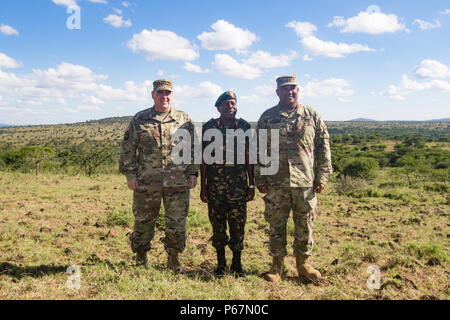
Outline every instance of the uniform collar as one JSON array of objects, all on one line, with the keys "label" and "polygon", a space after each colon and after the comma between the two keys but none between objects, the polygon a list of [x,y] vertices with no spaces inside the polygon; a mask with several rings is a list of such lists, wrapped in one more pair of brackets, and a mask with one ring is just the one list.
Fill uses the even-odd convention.
[{"label": "uniform collar", "polygon": [[[157,113],[155,106],[152,106],[148,115],[150,120],[151,119],[158,121],[160,120],[156,119]],[[174,117],[173,107],[171,107],[166,118],[165,118],[164,122],[166,122],[171,120],[175,120]]]},{"label": "uniform collar", "polygon": [[[220,129],[224,127],[222,124],[221,118],[219,117],[216,122],[217,127]],[[238,129],[238,122],[236,118],[235,117],[233,125],[235,129]]]},{"label": "uniform collar", "polygon": [[[295,113],[298,115],[304,114],[303,113],[304,109],[303,105],[298,102],[296,102],[296,109]],[[280,104],[280,102],[277,107],[278,107],[278,111],[280,115],[285,117],[287,116],[287,112],[283,110]]]}]

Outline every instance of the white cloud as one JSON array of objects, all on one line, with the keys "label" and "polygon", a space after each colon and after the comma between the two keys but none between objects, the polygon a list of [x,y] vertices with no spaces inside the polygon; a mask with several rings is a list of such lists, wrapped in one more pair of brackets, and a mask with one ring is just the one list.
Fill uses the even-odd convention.
[{"label": "white cloud", "polygon": [[238,62],[230,56],[226,54],[216,54],[215,59],[213,63],[214,67],[218,69],[221,73],[233,77],[247,79],[253,79],[259,77],[262,73],[260,69],[254,67],[249,65],[240,63]]},{"label": "white cloud", "polygon": [[101,109],[98,106],[94,105],[80,105],[75,108],[82,111],[97,111]]},{"label": "white cloud", "polygon": [[264,103],[269,102],[272,100],[276,99],[276,88],[275,86],[267,85],[260,85],[262,86],[255,87],[253,90],[255,93],[238,98],[239,101],[247,103]]},{"label": "white cloud", "polygon": [[2,24],[0,27],[0,32],[7,35],[14,35],[18,36],[19,34],[19,32],[14,28],[8,25]]},{"label": "white cloud", "polygon": [[341,58],[348,54],[356,53],[362,51],[369,52],[376,51],[365,45],[357,44],[336,43],[331,41],[322,41],[312,34],[317,30],[316,26],[308,22],[302,22],[292,21],[285,26],[289,28],[293,28],[296,33],[301,39],[301,43],[307,53],[302,58],[303,61],[311,61],[313,56],[323,56],[333,58]]},{"label": "white cloud", "polygon": [[415,75],[416,75],[422,78],[443,78],[450,77],[450,69],[445,65],[435,60],[431,60],[427,59],[422,61],[420,65],[415,71]]},{"label": "white cloud", "polygon": [[260,95],[264,96],[268,96],[275,95],[276,90],[276,86],[272,85],[262,85],[255,88],[254,91]]},{"label": "white cloud", "polygon": [[301,94],[305,97],[310,97],[312,98],[329,96],[344,97],[348,97],[354,94],[353,90],[349,88],[351,86],[349,82],[343,79],[334,78],[330,78],[322,81],[313,81],[309,82],[303,87],[301,87]]},{"label": "white cloud", "polygon": [[328,27],[341,27],[340,33],[356,33],[358,32],[373,34],[394,33],[400,31],[408,31],[404,24],[400,22],[397,16],[393,14],[387,14],[377,11],[370,12],[366,11],[360,13],[356,16],[345,20],[344,17],[335,16],[332,22],[328,24]]},{"label": "white cloud", "polygon": [[18,68],[22,66],[22,63],[18,62],[14,59],[0,52],[0,69],[5,69]]},{"label": "white cloud", "polygon": [[306,37],[311,36],[317,31],[317,27],[314,25],[308,22],[302,22],[292,21],[285,25],[285,26],[289,28],[293,28],[295,32],[298,36],[302,38]]},{"label": "white cloud", "polygon": [[47,88],[70,88],[73,90],[85,90],[91,88],[91,84],[97,81],[103,81],[107,79],[107,75],[99,75],[95,74],[88,68],[83,66],[70,64],[71,63],[62,62],[56,69],[50,68],[47,70],[33,70],[33,74],[27,77],[29,79],[35,81],[42,87]]},{"label": "white cloud", "polygon": [[127,47],[131,49],[134,52],[144,52],[147,56],[148,60],[162,59],[163,60],[182,60],[189,61],[197,59],[199,55],[195,46],[190,44],[188,40],[170,31],[160,30],[154,30],[149,31],[145,29],[141,33],[133,35],[133,38],[127,42]]},{"label": "white cloud", "polygon": [[122,15],[123,11],[121,9],[113,8],[115,7],[112,8],[115,13],[119,15]]},{"label": "white cloud", "polygon": [[125,27],[130,27],[132,24],[130,20],[124,21],[122,16],[119,16],[114,14],[110,14],[110,15],[104,18],[104,22],[116,28]]},{"label": "white cloud", "polygon": [[295,51],[291,51],[286,54],[282,54],[278,56],[272,56],[270,53],[262,51],[258,51],[254,53],[248,58],[243,60],[246,64],[265,69],[289,66],[292,60],[298,57],[298,55]]},{"label": "white cloud", "polygon": [[217,99],[218,96],[223,93],[222,88],[218,85],[208,81],[206,81],[201,83],[197,86],[193,86],[187,85],[182,86],[174,85],[174,99],[183,101],[184,100],[195,99],[199,99],[212,100]]},{"label": "white cloud", "polygon": [[244,30],[240,28],[236,27],[232,24],[223,20],[219,20],[210,26],[215,32],[204,32],[196,37],[201,41],[203,49],[212,50],[229,50],[233,49],[237,51],[240,51],[245,49],[252,45],[257,39],[256,35],[248,30]]},{"label": "white cloud", "polygon": [[420,29],[424,30],[428,30],[432,29],[439,28],[441,27],[441,23],[437,20],[436,19],[435,24],[433,24],[429,22],[423,20],[417,19],[415,20],[414,20],[413,24],[418,24]]},{"label": "white cloud", "polygon": [[185,64],[183,68],[188,71],[194,72],[197,73],[209,73],[212,71],[208,69],[203,69],[199,66],[191,63],[189,62],[185,62]]},{"label": "white cloud", "polygon": [[[53,0],[51,1],[57,5],[62,5],[68,7],[78,7],[78,5],[77,0]],[[107,0],[86,0],[89,2],[103,4],[108,4]]]},{"label": "white cloud", "polygon": [[127,8],[131,6],[131,3],[128,1],[123,1],[122,3],[122,7],[123,6]]},{"label": "white cloud", "polygon": [[12,73],[7,73],[0,70],[0,92],[11,106],[32,106],[48,104],[67,105],[67,100],[78,99],[82,99],[85,105],[99,105],[108,102],[129,102],[143,104],[147,102],[149,97],[149,89],[152,85],[152,81],[145,81],[141,83],[135,83],[131,81],[125,82],[124,89],[119,89],[99,83],[107,79],[107,76],[93,73],[90,69],[86,67],[63,62],[56,68],[50,68],[46,70],[34,69],[32,73],[21,76],[17,76]]},{"label": "white cloud", "polygon": [[439,13],[443,15],[450,14],[450,9],[447,9],[442,11]]},{"label": "white cloud", "polygon": [[68,7],[78,7],[77,0],[53,0],[51,1],[57,5],[62,5]]},{"label": "white cloud", "polygon": [[346,55],[355,53],[360,52],[371,52],[375,51],[375,50],[365,45],[357,44],[353,44],[337,43],[330,41],[324,41],[312,36],[301,39],[301,43],[307,53],[306,58],[304,55],[304,60],[309,61],[310,57],[309,55],[318,56],[322,56],[332,58],[341,58]]},{"label": "white cloud", "polygon": [[105,103],[104,101],[94,96],[84,96],[83,101],[85,103],[89,105],[100,105]]},{"label": "white cloud", "polygon": [[390,98],[397,100],[403,100],[408,95],[415,92],[450,92],[450,83],[440,80],[434,80],[427,82],[422,83],[409,79],[408,75],[403,75],[400,83],[398,86],[390,85],[386,93]]}]

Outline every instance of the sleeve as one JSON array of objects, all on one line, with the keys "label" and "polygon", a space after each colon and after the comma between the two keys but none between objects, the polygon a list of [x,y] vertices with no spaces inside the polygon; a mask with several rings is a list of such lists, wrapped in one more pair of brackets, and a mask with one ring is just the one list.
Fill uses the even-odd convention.
[{"label": "sleeve", "polygon": [[332,172],[331,152],[329,140],[329,135],[325,123],[319,116],[318,118],[316,127],[315,140],[315,152],[314,156],[315,164],[315,182],[319,182],[323,184],[326,184]]},{"label": "sleeve", "polygon": [[119,165],[119,172],[127,176],[127,180],[135,179],[137,173],[136,152],[139,141],[139,139],[135,125],[135,119],[133,118],[125,132],[120,148]]},{"label": "sleeve", "polygon": [[195,138],[196,140],[195,128],[194,123],[190,120],[192,119],[188,118],[189,122],[188,126],[188,130],[190,134],[191,138],[191,164],[187,167],[189,175],[194,175],[198,176],[199,166],[200,165],[195,163],[195,145],[196,143]]},{"label": "sleeve", "polygon": [[263,119],[262,115],[257,124],[256,130],[257,138],[257,156],[258,160],[254,167],[255,183],[257,185],[267,185],[266,177],[262,175],[261,174],[261,167],[263,166],[260,161],[260,150],[261,148],[265,148],[268,146],[262,146],[260,145],[259,132],[260,129],[267,129],[266,121],[264,121],[264,117]]}]

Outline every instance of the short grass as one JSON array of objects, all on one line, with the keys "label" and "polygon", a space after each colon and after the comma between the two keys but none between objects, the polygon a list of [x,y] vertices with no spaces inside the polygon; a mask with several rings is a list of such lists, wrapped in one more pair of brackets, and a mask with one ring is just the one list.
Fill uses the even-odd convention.
[{"label": "short grass", "polygon": [[[295,258],[291,255],[287,257],[288,274],[285,280],[275,285],[264,281],[263,274],[269,270],[271,259],[268,254],[268,226],[263,216],[264,205],[260,193],[249,205],[243,264],[249,275],[244,279],[234,279],[230,274],[219,280],[211,275],[216,264],[214,251],[209,240],[212,231],[208,220],[206,205],[200,202],[198,188],[192,192],[189,218],[187,222],[188,235],[186,251],[180,256],[187,273],[175,276],[166,270],[166,254],[163,247],[163,219],[158,223],[147,269],[134,266],[134,257],[129,247],[128,236],[132,229],[133,219],[131,208],[132,192],[127,189],[124,176],[117,175],[100,175],[93,177],[46,174],[37,175],[0,172],[0,299],[293,299],[448,299],[450,286],[449,257],[449,209],[447,195],[432,188],[409,189],[405,186],[389,185],[389,172],[384,171],[379,184],[386,183],[379,195],[356,198],[337,194],[331,182],[324,193],[319,196],[319,213],[314,226],[315,249],[311,261],[328,280],[328,284],[316,286],[297,280],[295,268]],[[366,270],[371,264],[381,267],[381,290],[370,290],[365,286],[369,275]],[[81,271],[81,289],[68,289],[66,268],[72,265],[79,266]],[[288,251],[292,253],[292,218],[288,226]],[[231,253],[228,249],[227,256],[231,261]],[[389,192],[392,196],[382,196]]]}]

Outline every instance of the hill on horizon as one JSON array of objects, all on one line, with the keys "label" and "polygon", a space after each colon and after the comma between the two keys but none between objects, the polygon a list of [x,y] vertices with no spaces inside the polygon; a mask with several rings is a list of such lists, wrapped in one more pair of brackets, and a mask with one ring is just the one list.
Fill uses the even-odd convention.
[{"label": "hill on horizon", "polygon": [[378,120],[376,120],[364,118],[355,118],[357,119],[347,120],[349,122],[373,122]]},{"label": "hill on horizon", "polygon": [[[66,123],[54,124],[36,124],[32,125],[28,124],[20,125],[16,125],[6,124],[0,123],[0,128],[13,127],[21,127],[44,126],[72,125],[85,124],[101,124],[122,123],[126,123],[130,122],[133,116],[122,116],[118,117],[110,117],[99,119],[91,120],[87,120],[83,122]],[[427,120],[377,120],[365,118],[356,118],[349,120],[333,120],[325,121],[326,123],[335,122],[333,123],[346,122],[376,122],[380,123],[385,122],[414,122],[418,123],[423,122],[450,123],[450,118],[446,118]],[[196,123],[202,123],[207,121],[193,121]],[[249,121],[252,123],[256,123],[256,121]]]}]

